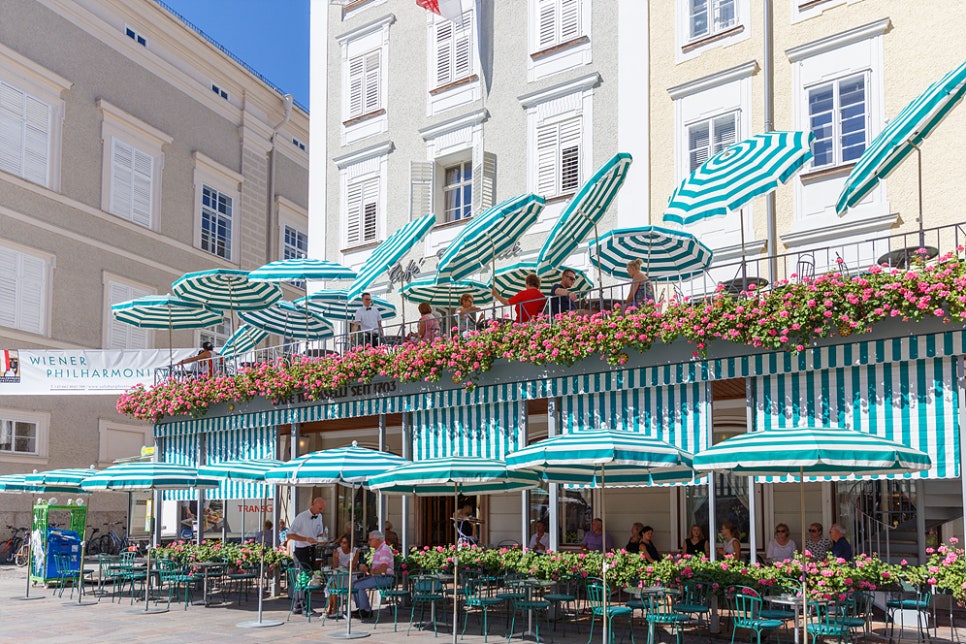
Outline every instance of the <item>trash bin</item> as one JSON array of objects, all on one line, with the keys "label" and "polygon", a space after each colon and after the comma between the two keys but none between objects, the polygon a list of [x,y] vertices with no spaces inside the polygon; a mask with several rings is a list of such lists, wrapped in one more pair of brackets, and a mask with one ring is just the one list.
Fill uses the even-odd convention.
[{"label": "trash bin", "polygon": [[68,572],[78,573],[80,569],[80,562],[81,540],[78,534],[74,531],[48,528],[44,578],[59,578],[63,572],[58,567],[57,561],[59,556],[67,562]]}]

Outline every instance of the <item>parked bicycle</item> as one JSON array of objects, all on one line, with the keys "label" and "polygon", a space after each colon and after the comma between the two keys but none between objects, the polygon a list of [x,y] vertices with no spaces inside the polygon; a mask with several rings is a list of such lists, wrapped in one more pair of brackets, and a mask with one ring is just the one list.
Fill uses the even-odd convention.
[{"label": "parked bicycle", "polygon": [[25,528],[25,533],[22,545],[21,545],[16,554],[14,563],[18,567],[25,567],[29,561],[30,547],[30,539],[29,532]]},{"label": "parked bicycle", "polygon": [[133,546],[136,550],[137,546],[129,541],[126,532],[123,527],[120,534],[115,530],[115,526],[124,526],[122,522],[117,521],[103,524],[110,527],[110,531],[94,540],[93,537],[97,530],[91,534],[88,550],[91,554],[103,554],[116,555],[122,552],[130,550]]},{"label": "parked bicycle", "polygon": [[11,530],[11,536],[0,544],[0,563],[15,563],[17,555],[25,543],[25,539],[29,538],[29,531],[25,528],[17,528],[7,524],[7,528]]}]

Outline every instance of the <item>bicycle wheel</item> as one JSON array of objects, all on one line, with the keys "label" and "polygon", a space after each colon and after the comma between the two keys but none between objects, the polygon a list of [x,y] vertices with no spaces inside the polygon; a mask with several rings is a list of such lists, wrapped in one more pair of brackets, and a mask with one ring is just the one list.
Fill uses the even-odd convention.
[{"label": "bicycle wheel", "polygon": [[111,555],[117,555],[118,553],[115,543],[114,543],[109,534],[100,537],[97,542],[100,553]]},{"label": "bicycle wheel", "polygon": [[8,563],[12,562],[16,553],[16,549],[15,546],[19,546],[18,539],[13,537],[1,543],[0,546],[0,563]]},{"label": "bicycle wheel", "polygon": [[86,555],[94,556],[100,554],[101,554],[100,545],[100,538],[89,538],[86,545],[85,550]]},{"label": "bicycle wheel", "polygon": [[28,564],[29,544],[24,542],[18,550],[15,559],[15,565],[19,567],[24,567]]}]

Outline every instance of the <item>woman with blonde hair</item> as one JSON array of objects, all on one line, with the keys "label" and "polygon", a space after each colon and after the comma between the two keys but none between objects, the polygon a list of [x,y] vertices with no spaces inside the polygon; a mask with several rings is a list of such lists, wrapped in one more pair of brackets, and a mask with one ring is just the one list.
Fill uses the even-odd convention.
[{"label": "woman with blonde hair", "polygon": [[689,536],[684,540],[681,550],[681,555],[699,556],[709,554],[709,544],[702,527],[697,524],[690,526]]},{"label": "woman with blonde hair", "polygon": [[655,298],[653,286],[647,276],[642,270],[643,261],[639,258],[627,263],[626,268],[631,281],[631,286],[625,301],[626,309],[636,308],[640,308],[649,301],[653,301]]}]

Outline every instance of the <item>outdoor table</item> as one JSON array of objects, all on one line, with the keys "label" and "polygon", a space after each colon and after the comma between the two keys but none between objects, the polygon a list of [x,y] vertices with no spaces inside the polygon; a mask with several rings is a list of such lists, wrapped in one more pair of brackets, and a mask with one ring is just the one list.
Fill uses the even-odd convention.
[{"label": "outdoor table", "polygon": [[208,569],[217,568],[224,568],[226,562],[208,561],[206,562],[193,562],[188,565],[192,568],[192,574],[195,572],[200,572],[200,576],[203,581],[203,596],[202,600],[193,602],[193,605],[203,605],[206,607],[213,606],[222,606],[227,605],[227,601],[219,604],[209,604],[208,599],[208,580],[212,575],[208,573]]},{"label": "outdoor table", "polygon": [[[922,257],[923,260],[928,260],[936,258],[939,254],[938,248],[931,246],[911,246],[891,251],[883,255],[877,260],[877,264],[903,269],[908,268],[915,257]],[[921,254],[920,249],[923,251]]]},{"label": "outdoor table", "polygon": [[[545,593],[546,589],[553,586],[557,582],[550,580],[544,580],[533,578],[522,579],[522,585],[525,589],[527,602],[532,602],[534,598],[534,593],[541,596]],[[541,640],[533,630],[533,609],[532,607],[527,610],[528,615],[527,620],[527,629],[519,634],[522,639],[533,638],[533,640],[539,642]],[[508,637],[512,638],[514,634],[512,634]]]},{"label": "outdoor table", "polygon": [[737,277],[733,279],[720,282],[719,285],[723,288],[723,292],[735,295],[739,295],[744,291],[757,290],[761,289],[769,284],[768,280],[764,278],[749,275],[744,277]]},{"label": "outdoor table", "polygon": [[772,596],[765,596],[764,600],[772,604],[790,607],[794,614],[794,642],[797,644],[800,642],[800,618],[803,606],[803,601],[801,596],[786,593]]},{"label": "outdoor table", "polygon": [[[647,587],[624,587],[624,592],[637,597],[676,597],[681,595],[681,590],[677,588],[662,586],[649,586]],[[648,621],[648,642],[656,642],[656,623]]]}]

